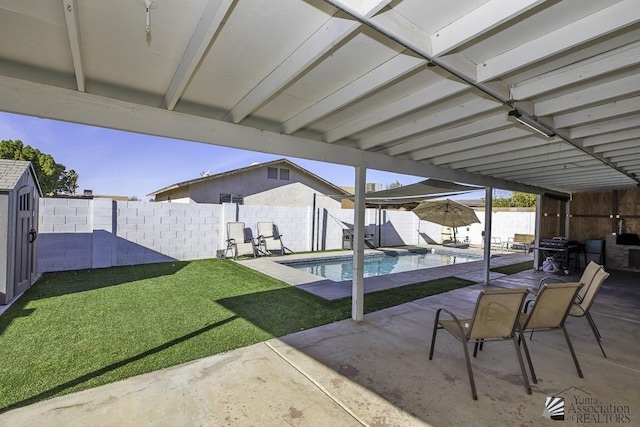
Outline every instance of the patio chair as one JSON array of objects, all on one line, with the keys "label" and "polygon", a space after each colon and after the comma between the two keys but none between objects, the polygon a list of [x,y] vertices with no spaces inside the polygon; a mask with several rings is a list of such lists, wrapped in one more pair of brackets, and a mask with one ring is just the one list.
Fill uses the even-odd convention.
[{"label": "patio chair", "polygon": [[[477,401],[477,394],[469,356],[468,341],[475,341],[474,352],[474,357],[476,357],[480,341],[512,340],[520,366],[526,392],[531,395],[531,390],[518,342],[516,336],[517,322],[529,289],[503,289],[497,290],[493,289],[481,291],[476,303],[472,319],[460,319],[453,313],[445,309],[441,308],[436,311],[429,357],[432,361],[437,331],[443,328],[462,343],[472,392],[473,399]],[[443,311],[450,316],[452,320],[441,320],[440,316]]]},{"label": "patio chair", "polygon": [[[593,281],[597,272],[603,268],[603,266],[591,261],[585,268],[579,281],[582,285],[577,295],[580,299],[584,298],[584,295]],[[541,279],[538,286],[538,291],[546,282],[553,281],[565,283],[566,281],[561,279],[561,278],[549,276]]]},{"label": "patio chair", "polygon": [[578,293],[574,302],[569,312],[569,316],[578,317],[585,317],[591,328],[597,341],[602,353],[605,358],[607,357],[601,343],[602,336],[599,331],[589,311],[602,284],[609,276],[609,273],[605,272],[603,268],[599,268],[596,272],[592,281],[588,287],[583,292],[582,288]]},{"label": "patio chair", "polygon": [[256,249],[254,241],[251,236],[247,236],[244,222],[229,222],[227,225],[227,247],[225,253],[228,257],[229,250],[233,253],[233,257],[235,260],[238,256],[245,255],[249,255],[256,256]]},{"label": "patio chair", "polygon": [[279,234],[277,226],[272,222],[264,221],[257,223],[258,241],[258,249],[261,253],[270,254],[278,253],[284,255],[286,251],[293,252],[284,245],[282,239],[282,235]]},{"label": "patio chair", "polygon": [[[533,382],[537,384],[537,379],[526,341],[526,339],[522,339],[522,335],[526,331],[551,331],[561,329],[564,335],[579,376],[583,378],[582,372],[568,334],[564,324],[578,292],[582,285],[579,281],[572,283],[564,283],[544,284],[538,293],[535,300],[528,301],[525,305],[525,313],[520,314],[519,322],[521,326],[520,339],[523,345],[530,370]],[[527,315],[526,313],[529,303],[533,303]]]},{"label": "patio chair", "polygon": [[[603,266],[591,261],[585,268],[580,279],[578,281],[581,285],[576,296],[576,302],[579,302],[583,300],[585,295],[595,278],[597,272],[603,269]],[[553,281],[559,283],[567,283],[566,281],[558,277],[552,276],[541,278],[537,290],[532,290],[534,295],[538,293],[543,286],[548,282]],[[533,336],[533,330],[530,335]]]},{"label": "patio chair", "polygon": [[491,237],[490,243],[491,249],[498,249],[502,251],[504,249],[504,245],[500,237]]}]

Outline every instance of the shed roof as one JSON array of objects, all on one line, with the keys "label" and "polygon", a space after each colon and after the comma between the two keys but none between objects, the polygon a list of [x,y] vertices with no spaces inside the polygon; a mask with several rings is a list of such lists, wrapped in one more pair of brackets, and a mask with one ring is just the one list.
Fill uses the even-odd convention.
[{"label": "shed roof", "polygon": [[32,167],[31,162],[27,161],[0,159],[0,191],[10,191],[14,190],[18,182],[27,170],[32,174],[37,189],[40,195],[42,194],[36,176],[35,172]]}]

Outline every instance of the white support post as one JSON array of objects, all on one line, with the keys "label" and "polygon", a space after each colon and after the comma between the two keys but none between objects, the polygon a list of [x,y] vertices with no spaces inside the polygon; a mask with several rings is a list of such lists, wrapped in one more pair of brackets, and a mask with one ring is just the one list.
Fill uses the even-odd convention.
[{"label": "white support post", "polygon": [[485,218],[484,241],[484,268],[483,270],[484,284],[488,285],[490,281],[490,267],[491,245],[492,214],[492,187],[485,187]]},{"label": "white support post", "polygon": [[355,195],[354,218],[354,234],[352,244],[354,261],[353,266],[352,297],[352,318],[357,322],[363,321],[364,311],[364,284],[363,273],[364,251],[364,231],[365,209],[365,198],[366,168],[363,166],[355,166]]},{"label": "white support post", "polygon": [[[536,199],[536,208],[535,231],[535,236],[534,247],[539,247],[540,238],[541,234],[541,224],[543,215],[542,214],[542,196],[537,194]],[[534,266],[534,270],[538,270],[540,254],[538,249],[534,249],[534,258],[533,262]]]},{"label": "white support post", "polygon": [[564,232],[565,236],[569,241],[570,233],[570,223],[571,205],[571,201],[572,200],[568,199],[565,203],[565,222],[564,226],[565,234]]}]

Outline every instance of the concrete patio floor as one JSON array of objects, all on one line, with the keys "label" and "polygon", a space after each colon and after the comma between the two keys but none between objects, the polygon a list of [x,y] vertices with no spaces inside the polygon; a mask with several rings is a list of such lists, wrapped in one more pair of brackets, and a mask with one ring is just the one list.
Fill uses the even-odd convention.
[{"label": "concrete patio floor", "polygon": [[[578,425],[602,423],[640,425],[640,365],[638,356],[640,337],[640,282],[637,274],[612,271],[592,309],[593,316],[603,336],[603,342],[608,358],[603,357],[584,318],[569,318],[567,326],[585,377],[578,378],[561,332],[536,333],[529,344],[539,381],[532,385],[533,395],[526,395],[512,342],[492,342],[472,361],[479,400],[472,400],[461,344],[445,333],[439,333],[433,361],[428,361],[428,349],[435,310],[440,307],[447,307],[462,315],[470,313],[481,285],[475,285],[365,315],[362,323],[345,320],[182,365],[39,403],[0,414],[0,425],[21,426],[130,426],[134,425],[269,426],[412,426]],[[545,273],[528,271],[494,280],[491,286],[504,287],[536,286]],[[545,399],[554,394],[565,398],[567,420],[559,422],[543,417]]]}]

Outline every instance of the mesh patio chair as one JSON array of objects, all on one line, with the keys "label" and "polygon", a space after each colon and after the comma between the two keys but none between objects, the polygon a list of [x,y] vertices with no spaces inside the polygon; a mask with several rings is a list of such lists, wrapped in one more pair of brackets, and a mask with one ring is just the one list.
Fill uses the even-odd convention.
[{"label": "mesh patio chair", "polygon": [[264,221],[257,223],[258,239],[258,249],[261,253],[270,254],[277,253],[284,255],[286,251],[293,252],[284,245],[282,239],[282,235],[279,234],[277,226],[272,222]]},{"label": "mesh patio chair", "polygon": [[[518,342],[516,336],[517,323],[528,289],[502,289],[500,290],[482,290],[479,296],[471,319],[460,319],[453,313],[445,309],[441,308],[436,311],[429,357],[432,361],[437,331],[443,328],[461,342],[463,346],[473,399],[477,401],[477,394],[469,356],[468,341],[475,341],[474,350],[474,358],[477,354],[478,346],[481,341],[512,340],[520,366],[526,391],[531,395],[531,390]],[[443,320],[439,317],[444,311],[452,320]]]},{"label": "mesh patio chair", "polygon": [[[535,300],[528,301],[525,307],[525,311],[529,311],[529,314],[524,313],[520,315],[519,321],[521,326],[520,340],[523,345],[530,370],[533,382],[537,384],[537,379],[528,348],[527,346],[526,339],[522,339],[522,334],[527,330],[539,332],[544,331],[562,330],[575,365],[580,378],[584,378],[570,339],[564,324],[578,292],[582,285],[578,282],[573,283],[564,283],[544,284],[538,293]],[[532,309],[528,310],[527,304],[532,303]]]},{"label": "mesh patio chair", "polygon": [[[580,289],[578,293],[578,297],[583,298],[589,287],[593,281],[596,273],[604,267],[592,261],[585,267],[585,268],[579,281],[583,286]],[[541,279],[539,283],[538,290],[546,283],[551,281],[560,282],[566,282],[559,278],[550,276]]]},{"label": "mesh patio chair", "polygon": [[242,255],[249,255],[256,256],[256,249],[254,241],[251,236],[247,236],[244,222],[229,222],[227,225],[227,246],[225,254],[228,254],[230,250],[234,259]]},{"label": "mesh patio chair", "polygon": [[[604,271],[604,267],[592,261],[586,267],[579,281],[582,285],[578,292],[573,306],[569,313],[570,316],[579,317],[586,317],[587,320],[596,338],[604,357],[607,357],[601,343],[602,336],[599,331],[592,317],[589,312],[590,307],[600,287],[609,274]],[[562,279],[551,277],[547,277],[540,280],[539,288],[545,283],[552,280],[562,282]],[[535,293],[540,292],[537,289]]]},{"label": "mesh patio chair", "polygon": [[599,291],[604,281],[609,277],[609,273],[605,272],[603,268],[599,268],[596,272],[592,281],[588,287],[579,291],[573,304],[569,312],[569,316],[586,318],[593,332],[604,357],[607,357],[602,345],[601,340],[602,336],[599,331],[592,317],[589,312],[597,294]]}]

